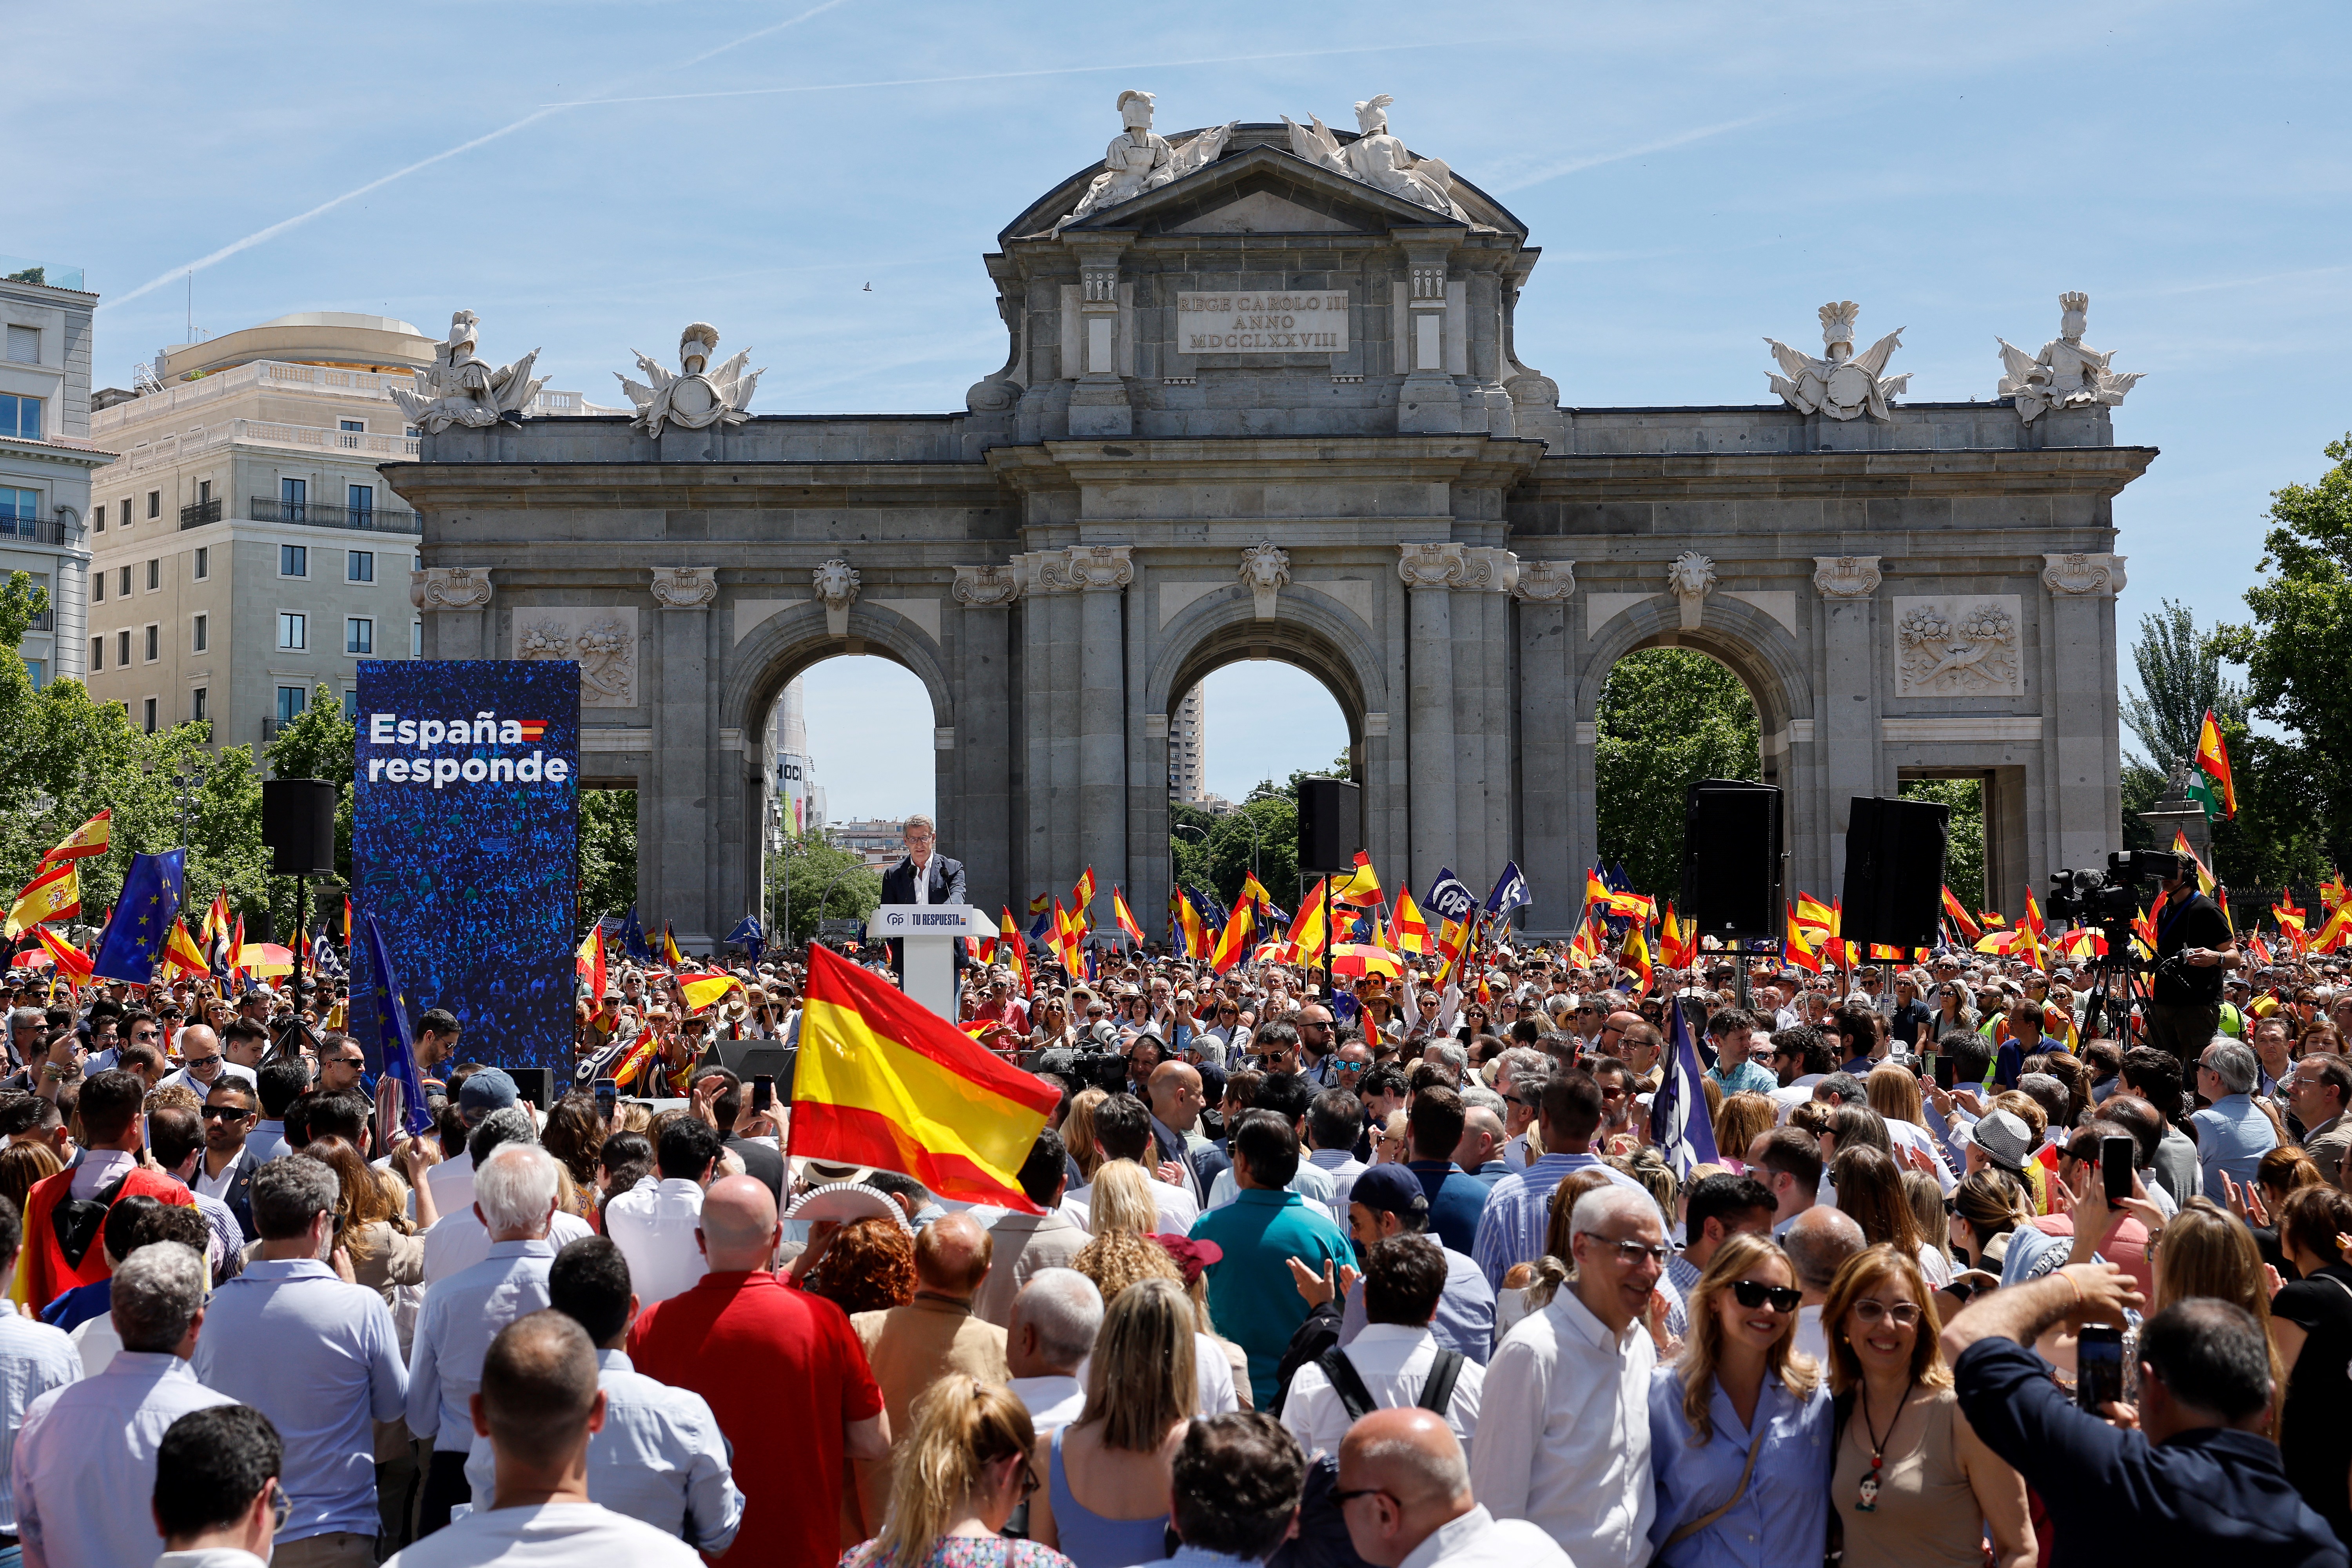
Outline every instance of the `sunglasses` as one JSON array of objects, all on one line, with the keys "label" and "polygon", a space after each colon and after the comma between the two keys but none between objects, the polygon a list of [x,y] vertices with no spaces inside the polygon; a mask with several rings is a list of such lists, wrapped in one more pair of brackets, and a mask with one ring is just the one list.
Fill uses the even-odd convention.
[{"label": "sunglasses", "polygon": [[1774,1287],[1759,1280],[1742,1279],[1732,1284],[1733,1296],[1740,1307],[1750,1310],[1767,1306],[1774,1312],[1784,1315],[1795,1312],[1801,1303],[1801,1290],[1791,1287]]},{"label": "sunglasses", "polygon": [[201,1109],[201,1117],[206,1121],[219,1119],[236,1121],[244,1120],[253,1115],[251,1111],[231,1107],[205,1106]]},{"label": "sunglasses", "polygon": [[1872,1299],[1864,1299],[1853,1303],[1852,1310],[1856,1320],[1866,1326],[1886,1321],[1898,1328],[1914,1328],[1920,1322],[1922,1310],[1916,1304],[1908,1301],[1889,1305]]}]

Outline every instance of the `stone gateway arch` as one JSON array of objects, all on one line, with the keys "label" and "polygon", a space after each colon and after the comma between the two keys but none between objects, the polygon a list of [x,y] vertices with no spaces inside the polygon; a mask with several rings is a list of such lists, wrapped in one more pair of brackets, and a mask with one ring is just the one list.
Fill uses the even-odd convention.
[{"label": "stone gateway arch", "polygon": [[415,597],[428,658],[575,658],[583,663],[583,782],[638,790],[641,910],[705,947],[758,905],[775,756],[769,715],[784,683],[827,656],[879,654],[915,672],[930,703],[898,719],[932,738],[943,845],[966,863],[974,903],[1014,908],[1095,867],[1104,922],[1113,883],[1153,927],[1168,894],[1168,715],[1205,674],[1239,658],[1284,658],[1315,674],[1345,712],[1375,863],[1418,889],[1444,864],[1477,886],[1516,858],[1535,891],[1529,930],[1572,922],[1594,847],[1593,727],[1611,664],[1650,646],[1702,648],[1739,675],[1761,714],[1765,776],[1786,788],[1788,877],[1825,891],[1842,876],[1845,803],[1925,775],[1983,779],[1990,898],[2011,908],[2027,885],[2114,847],[2119,814],[2113,499],[2156,455],[2114,443],[2109,412],[2130,384],[2080,342],[2080,310],[2037,362],[2004,343],[2001,395],[1967,404],[1902,403],[1892,332],[1857,357],[1853,303],[1823,306],[1822,357],[1774,342],[1757,361],[1780,402],[1666,408],[1563,408],[1555,383],[1519,357],[1514,309],[1539,256],[1520,221],[1473,184],[1387,133],[1384,99],[1359,106],[1360,135],[1290,124],[1236,124],[1161,139],[1146,94],[1126,94],[1110,158],[1066,178],[1005,226],[987,258],[1009,342],[953,414],[746,417],[742,355],[708,372],[718,332],[696,322],[676,376],[639,355],[638,416],[428,420],[422,461],[383,470],[425,521]]}]

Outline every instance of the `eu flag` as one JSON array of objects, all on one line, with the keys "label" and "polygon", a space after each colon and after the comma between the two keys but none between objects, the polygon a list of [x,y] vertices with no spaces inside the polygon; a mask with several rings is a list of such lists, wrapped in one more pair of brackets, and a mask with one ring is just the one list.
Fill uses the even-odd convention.
[{"label": "eu flag", "polygon": [[764,934],[760,922],[755,917],[746,914],[726,939],[726,944],[743,947],[748,950],[752,963],[758,963],[764,947]]},{"label": "eu flag", "polygon": [[180,907],[185,850],[173,849],[159,855],[135,854],[95,958],[96,976],[145,985],[151,982]]},{"label": "eu flag", "polygon": [[634,904],[619,930],[619,943],[626,956],[642,963],[651,963],[652,953]]},{"label": "eu flag", "polygon": [[401,994],[378,923],[373,914],[362,913],[354,942],[354,978],[351,1018],[364,1045],[372,1033],[378,1050],[382,1074],[402,1086],[403,1124],[411,1136],[420,1135],[433,1125],[417,1068],[404,996]]}]

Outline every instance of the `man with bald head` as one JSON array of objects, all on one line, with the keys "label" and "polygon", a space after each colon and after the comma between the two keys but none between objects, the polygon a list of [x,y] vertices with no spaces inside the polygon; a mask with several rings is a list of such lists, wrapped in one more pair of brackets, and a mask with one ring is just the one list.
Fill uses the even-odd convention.
[{"label": "man with bald head", "polygon": [[924,1228],[915,1238],[916,1293],[908,1305],[855,1315],[849,1320],[864,1347],[874,1377],[883,1393],[892,1431],[911,1431],[910,1407],[937,1380],[957,1374],[991,1384],[1006,1381],[1007,1330],[973,1316],[972,1300],[988,1272],[993,1251],[991,1235],[968,1215],[952,1215]]},{"label": "man with bald head", "polygon": [[[1193,1140],[1205,1100],[1201,1075],[1193,1065],[1171,1059],[1155,1068],[1147,1084],[1158,1176],[1183,1188],[1203,1207],[1213,1176],[1204,1179],[1196,1162]],[[1213,1147],[1202,1140],[1201,1148]]]},{"label": "man with bald head", "polygon": [[1789,1257],[1802,1295],[1794,1341],[1795,1347],[1825,1364],[1827,1354],[1822,1316],[1832,1281],[1843,1263],[1867,1247],[1866,1237],[1854,1219],[1832,1205],[1816,1205],[1800,1214],[1780,1231],[1780,1241]]},{"label": "man with bald head", "polygon": [[[736,1481],[747,1496],[743,1520],[730,1556],[795,1568],[829,1568],[839,1559],[850,1461],[887,1459],[892,1428],[857,1335],[842,1310],[814,1293],[786,1288],[770,1269],[782,1230],[774,1197],[756,1177],[729,1176],[713,1183],[705,1193],[696,1237],[710,1270],[691,1288],[640,1313],[626,1346],[633,1367],[648,1377],[702,1395],[732,1447]],[[866,1493],[848,1509],[852,1525],[870,1536],[880,1521],[879,1498]],[[1000,1331],[998,1382],[1003,1377]]]},{"label": "man with bald head", "polygon": [[1458,1442],[1444,1418],[1425,1409],[1404,1407],[1373,1411],[1353,1425],[1339,1447],[1336,1492],[1355,1552],[1377,1568],[1397,1568],[1411,1558],[1417,1568],[1564,1568],[1570,1560],[1541,1529],[1522,1520],[1497,1521],[1473,1495],[1468,1468]]}]

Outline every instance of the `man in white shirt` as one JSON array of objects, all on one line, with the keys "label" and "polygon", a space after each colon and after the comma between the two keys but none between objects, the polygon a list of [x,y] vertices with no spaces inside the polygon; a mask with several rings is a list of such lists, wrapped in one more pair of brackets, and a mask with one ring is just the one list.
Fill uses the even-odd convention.
[{"label": "man in white shirt", "polygon": [[1521,1520],[1498,1520],[1474,1498],[1467,1461],[1446,1422],[1424,1409],[1403,1408],[1376,1411],[1353,1426],[1340,1447],[1336,1489],[1355,1552],[1377,1568],[1570,1568],[1570,1559],[1543,1531]]},{"label": "man in white shirt", "polygon": [[604,1209],[604,1230],[625,1256],[635,1293],[641,1305],[653,1305],[691,1288],[709,1269],[697,1241],[704,1191],[716,1173],[724,1145],[712,1126],[690,1116],[673,1120],[662,1131],[656,1152],[659,1183],[641,1182],[631,1191],[613,1196]]},{"label": "man in white shirt", "polygon": [[251,1068],[228,1061],[215,1030],[202,1025],[192,1025],[182,1030],[179,1041],[183,1065],[164,1077],[156,1087],[184,1084],[200,1096],[207,1096],[212,1087],[228,1079],[237,1079],[251,1088],[257,1079]]},{"label": "man in white shirt", "polygon": [[1612,1184],[1583,1194],[1570,1215],[1575,1280],[1507,1334],[1487,1367],[1471,1475],[1476,1494],[1497,1519],[1527,1520],[1556,1542],[1580,1568],[1643,1568],[1652,1555],[1648,1533],[1655,1514],[1647,1394],[1655,1350],[1639,1320],[1660,1277],[1667,1252],[1661,1214],[1648,1195]]},{"label": "man in white shirt", "polygon": [[485,1349],[478,1394],[471,1399],[470,1435],[487,1440],[494,1452],[495,1490],[464,1518],[425,1537],[388,1560],[386,1568],[474,1568],[506,1562],[628,1563],[634,1568],[699,1568],[703,1558],[680,1538],[593,1503],[589,1489],[591,1440],[607,1423],[607,1396],[600,1387],[595,1347],[580,1323],[562,1312],[540,1310],[502,1328]]},{"label": "man in white shirt", "polygon": [[[1472,1445],[1478,1420],[1484,1371],[1475,1361],[1439,1346],[1429,1327],[1447,1281],[1448,1260],[1433,1237],[1400,1234],[1374,1244],[1365,1257],[1364,1305],[1369,1322],[1351,1341],[1297,1368],[1280,1414],[1284,1424],[1309,1457],[1337,1453],[1347,1432],[1369,1409],[1418,1406],[1442,1415],[1466,1454]],[[1432,1383],[1447,1385],[1439,1399]]]},{"label": "man in white shirt", "polygon": [[1008,1387],[1029,1412],[1035,1430],[1043,1437],[1076,1421],[1084,1409],[1085,1391],[1077,1373],[1089,1353],[1104,1316],[1104,1303],[1094,1283],[1073,1269],[1054,1267],[1034,1274],[1014,1299],[1006,1344]]},{"label": "man in white shirt", "polygon": [[1306,1163],[1324,1173],[1333,1184],[1333,1196],[1329,1204],[1334,1216],[1343,1227],[1348,1224],[1349,1190],[1357,1177],[1370,1166],[1354,1157],[1353,1148],[1363,1129],[1361,1100],[1347,1089],[1331,1089],[1321,1091],[1311,1100],[1307,1119]]},{"label": "man in white shirt", "polygon": [[[1131,1160],[1151,1173],[1155,1151],[1150,1113],[1142,1101],[1130,1094],[1113,1094],[1095,1108],[1097,1149],[1101,1160]],[[1155,1173],[1150,1184],[1160,1232],[1184,1237],[1202,1210],[1187,1187],[1159,1180]],[[1076,1223],[1090,1230],[1091,1185],[1066,1190],[1061,1210]]]},{"label": "man in white shirt", "polygon": [[13,1276],[22,1241],[21,1219],[14,1204],[0,1196],[0,1534],[18,1535],[17,1513],[10,1483],[13,1450],[28,1405],[45,1394],[81,1380],[84,1366],[67,1332],[21,1312],[5,1295],[5,1285]]},{"label": "man in white shirt", "polygon": [[1814,1358],[1817,1364],[1827,1364],[1827,1350],[1822,1317],[1834,1277],[1847,1260],[1865,1248],[1866,1239],[1857,1222],[1835,1207],[1815,1206],[1796,1216],[1779,1235],[1802,1294],[1794,1342],[1795,1349]]},{"label": "man in white shirt", "polygon": [[149,1501],[166,1549],[155,1568],[264,1568],[275,1546],[278,1509],[289,1503],[279,1479],[283,1452],[278,1434],[265,1415],[247,1406],[230,1404],[194,1411],[177,1418],[164,1433],[156,1453],[157,1479]]},{"label": "man in white shirt", "polygon": [[[424,1238],[424,1277],[428,1289],[480,1263],[494,1252],[492,1228],[485,1225],[470,1172],[466,1205],[442,1213]],[[474,1129],[467,1144],[468,1157],[478,1163],[509,1142],[537,1146],[537,1132],[529,1110],[517,1104],[488,1114]],[[593,1233],[584,1220],[565,1211],[554,1213],[546,1234],[551,1251]]]},{"label": "man in white shirt", "polygon": [[20,1541],[27,1568],[81,1568],[85,1565],[152,1563],[164,1546],[150,1510],[141,1505],[154,1489],[157,1447],[173,1421],[191,1411],[234,1401],[203,1385],[188,1368],[204,1317],[208,1269],[194,1249],[166,1241],[134,1250],[112,1277],[111,1316],[123,1348],[100,1375],[47,1393],[30,1405],[16,1440],[13,1470]]}]

